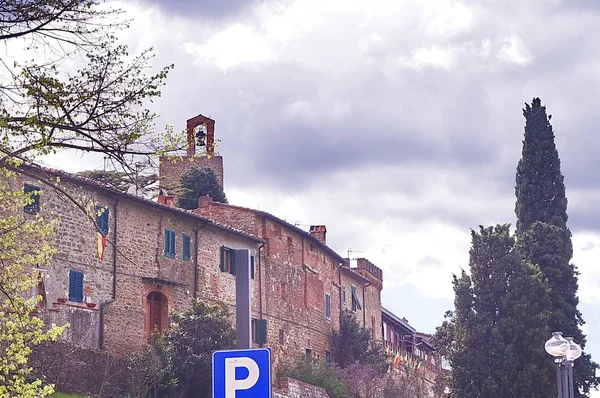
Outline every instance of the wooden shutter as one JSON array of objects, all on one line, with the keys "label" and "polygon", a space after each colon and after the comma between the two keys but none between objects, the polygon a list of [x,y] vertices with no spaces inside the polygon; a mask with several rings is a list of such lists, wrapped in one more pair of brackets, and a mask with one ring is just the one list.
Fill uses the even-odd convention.
[{"label": "wooden shutter", "polygon": [[260,344],[266,344],[267,342],[267,320],[265,319],[255,319],[255,343]]},{"label": "wooden shutter", "polygon": [[221,246],[220,255],[220,270],[223,272],[227,271],[226,270],[226,263],[225,265],[226,259],[226,250],[225,246]]},{"label": "wooden shutter", "polygon": [[75,271],[71,270],[70,269],[69,278],[69,300],[73,301],[77,301],[75,300],[76,294],[76,287],[75,289],[76,282],[76,278]]},{"label": "wooden shutter", "polygon": [[250,273],[251,279],[254,279],[255,269],[255,265],[254,256],[251,256],[250,261]]},{"label": "wooden shutter", "polygon": [[40,208],[40,188],[31,184],[24,184],[24,193],[29,194],[29,198],[33,201],[32,202],[24,206],[24,212],[31,214],[35,214],[39,212]]},{"label": "wooden shutter", "polygon": [[183,251],[182,256],[183,260],[190,260],[191,258],[191,239],[190,235],[186,234],[183,234]]},{"label": "wooden shutter", "polygon": [[70,270],[69,277],[69,300],[77,302],[83,302],[83,273],[79,271]]},{"label": "wooden shutter", "polygon": [[325,297],[325,316],[327,320],[331,319],[331,298],[330,294],[326,294]]},{"label": "wooden shutter", "polygon": [[96,205],[96,222],[101,233],[105,235],[109,234],[109,208],[105,206]]},{"label": "wooden shutter", "polygon": [[233,275],[236,275],[236,254],[234,250],[230,250],[230,257],[229,255],[230,261],[230,268],[229,272]]}]

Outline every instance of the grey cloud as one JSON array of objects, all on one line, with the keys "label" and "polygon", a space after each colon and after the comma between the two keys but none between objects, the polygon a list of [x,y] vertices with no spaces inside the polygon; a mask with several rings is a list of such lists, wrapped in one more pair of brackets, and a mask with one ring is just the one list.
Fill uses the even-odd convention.
[{"label": "grey cloud", "polygon": [[[219,19],[238,15],[248,7],[256,2],[248,0],[141,0],[147,3],[157,5],[167,13],[172,13],[182,16],[204,18],[210,17]],[[200,20],[199,23],[206,23],[206,20]]]}]

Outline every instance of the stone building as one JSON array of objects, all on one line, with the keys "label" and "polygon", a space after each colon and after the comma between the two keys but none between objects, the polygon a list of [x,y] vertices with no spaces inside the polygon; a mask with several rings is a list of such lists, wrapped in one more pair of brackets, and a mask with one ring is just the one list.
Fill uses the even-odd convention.
[{"label": "stone building", "polygon": [[[118,355],[129,353],[137,349],[146,341],[153,329],[166,330],[169,325],[169,313],[189,308],[195,296],[204,300],[225,302],[234,308],[235,278],[230,269],[227,253],[230,249],[250,249],[254,256],[264,241],[229,227],[224,226],[190,212],[112,190],[92,181],[60,171],[25,166],[17,183],[27,189],[35,187],[43,192],[37,199],[41,215],[60,218],[55,245],[57,251],[49,269],[38,269],[42,282],[36,292],[44,297],[42,304],[48,311],[42,311],[47,321],[63,324],[68,322],[71,326],[63,337],[67,341],[92,347],[107,349]],[[89,205],[89,215],[76,207],[65,195]],[[60,178],[62,194],[48,187],[44,182]],[[258,289],[254,288],[254,303],[258,302]],[[257,313],[257,305],[252,309]]]}]

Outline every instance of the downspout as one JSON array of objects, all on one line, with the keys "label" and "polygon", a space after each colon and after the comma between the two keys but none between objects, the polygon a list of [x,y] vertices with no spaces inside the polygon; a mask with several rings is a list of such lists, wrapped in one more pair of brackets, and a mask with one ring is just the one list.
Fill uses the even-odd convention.
[{"label": "downspout", "polygon": [[265,245],[263,242],[258,248],[258,281],[259,287],[258,285],[259,293],[259,319],[263,319],[263,311],[262,300],[263,302],[262,293],[262,280],[261,259],[261,253],[262,247],[263,249]]},{"label": "downspout", "polygon": [[342,313],[343,309],[342,298],[342,288],[343,290],[341,279],[341,267],[344,265],[338,265],[338,274],[339,294],[339,318],[340,326],[341,328],[342,320]]},{"label": "downspout", "polygon": [[194,263],[194,281],[193,298],[195,299],[197,298],[198,282],[198,264],[199,266],[198,259],[198,244],[199,230],[204,228],[208,226],[208,224],[204,224],[203,226],[198,228],[194,230],[195,236],[195,243],[194,250],[195,248]]},{"label": "downspout", "polygon": [[114,232],[113,245],[113,266],[112,275],[113,279],[111,299],[101,302],[99,306],[99,340],[98,345],[100,349],[104,349],[105,332],[104,328],[106,309],[108,305],[115,301],[116,297],[116,293],[117,281],[116,277],[117,269],[117,244],[118,232],[117,228],[119,196],[117,194],[113,211],[113,228]]},{"label": "downspout", "polygon": [[117,225],[117,214],[118,208],[119,196],[117,196],[114,207],[113,214],[114,225],[113,227],[114,231],[113,246],[113,277],[112,296],[112,300],[116,300],[116,293],[117,281],[116,277],[117,269],[117,240],[118,236]]},{"label": "downspout", "polygon": [[366,327],[366,311],[365,294],[365,289],[370,286],[371,286],[371,283],[369,282],[365,284],[362,289],[363,301],[363,327]]}]

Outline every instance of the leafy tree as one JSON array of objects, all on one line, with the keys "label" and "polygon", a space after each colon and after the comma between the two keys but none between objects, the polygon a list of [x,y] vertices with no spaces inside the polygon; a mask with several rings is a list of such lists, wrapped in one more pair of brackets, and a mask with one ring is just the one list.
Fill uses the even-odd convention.
[{"label": "leafy tree", "polygon": [[0,249],[0,398],[31,397],[46,397],[53,393],[53,385],[43,385],[42,380],[34,380],[28,365],[28,358],[34,346],[48,340],[54,340],[62,333],[63,327],[51,326],[45,329],[43,321],[34,316],[41,296],[30,298],[38,280],[34,271],[34,266],[43,267],[47,265],[54,251],[51,245],[56,226],[55,222],[47,220],[39,214],[30,214],[23,211],[24,207],[33,204],[33,196],[40,192],[25,193],[10,186],[9,181],[14,179],[15,174],[0,168]]},{"label": "leafy tree", "polygon": [[227,203],[227,198],[213,170],[208,168],[193,168],[181,178],[180,183],[181,189],[181,193],[178,199],[178,205],[185,209],[192,210],[198,208],[198,201],[201,196],[209,195],[215,202]]},{"label": "leafy tree", "polygon": [[388,367],[385,353],[381,345],[375,342],[370,329],[360,326],[353,313],[347,310],[342,315],[339,331],[333,331],[332,338],[333,339],[332,352],[334,359],[339,367],[345,368],[357,362],[361,364],[368,364],[376,366],[379,373],[385,373]]},{"label": "leafy tree", "polygon": [[[522,152],[522,156],[518,163],[516,175],[516,189],[517,241],[518,249],[523,257],[540,268],[549,289],[552,306],[552,311],[549,322],[550,331],[562,331],[565,336],[571,336],[584,348],[587,339],[580,328],[584,323],[581,313],[577,309],[579,301],[577,294],[579,273],[571,261],[573,251],[570,232],[567,226],[567,200],[565,192],[564,178],[561,172],[559,155],[554,142],[554,135],[549,116],[539,98],[534,98],[531,105],[526,104],[523,114],[526,119]],[[575,362],[574,377],[576,397],[588,396],[591,388],[599,385],[600,381],[595,375],[598,364],[593,362],[589,354],[585,354]]]},{"label": "leafy tree", "polygon": [[510,234],[509,225],[498,225],[494,227],[481,227],[479,232],[472,231],[472,246],[470,250],[470,275],[463,270],[460,276],[454,276],[455,308],[452,313],[447,313],[447,320],[437,331],[435,340],[439,342],[442,351],[446,353],[451,364],[452,388],[454,396],[463,398],[480,397],[494,398],[513,397],[550,397],[554,392],[554,385],[550,377],[552,365],[543,349],[543,342],[547,339],[550,302],[538,268],[521,260],[515,248],[514,238]]},{"label": "leafy tree", "polygon": [[173,369],[173,374],[177,378],[180,391],[183,397],[196,397],[201,398],[210,397],[212,393],[212,350],[234,349],[235,345],[235,331],[230,320],[231,315],[223,303],[212,305],[197,299],[191,308],[181,313],[173,314],[173,325],[169,334],[165,337],[170,363]]},{"label": "leafy tree", "polygon": [[136,176],[133,176],[129,173],[112,170],[89,170],[76,173],[76,175],[87,178],[105,185],[120,192],[127,193],[132,187],[137,185],[139,192],[143,197],[155,191],[151,186],[158,181],[158,176],[156,173],[148,174],[140,174]]}]

